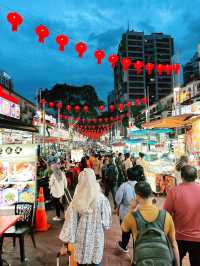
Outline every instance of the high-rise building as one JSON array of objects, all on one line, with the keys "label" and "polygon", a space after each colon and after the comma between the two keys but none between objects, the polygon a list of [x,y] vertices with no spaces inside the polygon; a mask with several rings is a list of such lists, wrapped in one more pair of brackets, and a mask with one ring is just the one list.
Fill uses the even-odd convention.
[{"label": "high-rise building", "polygon": [[9,90],[12,90],[13,88],[13,86],[11,78],[5,71],[0,70],[0,85],[4,87]]},{"label": "high-rise building", "polygon": [[[144,70],[139,76],[133,66],[130,67],[127,73],[123,71],[120,63],[118,63],[114,71],[114,85],[116,102],[120,99],[127,100],[129,99],[142,98],[149,95],[150,104],[151,103],[167,95],[172,91],[173,83],[172,75],[162,74],[160,77],[155,70],[152,74],[150,77]],[[165,35],[162,33],[153,33],[150,35],[146,35],[142,32],[128,31],[123,34],[118,49],[118,54],[120,58],[126,57],[130,58],[132,62],[136,62],[138,60],[142,61],[145,63],[149,62],[155,64],[171,64],[174,52],[173,43],[173,39],[170,35]]]},{"label": "high-rise building", "polygon": [[197,51],[194,55],[190,60],[190,61],[186,63],[183,67],[183,77],[184,83],[185,85],[190,82],[195,80],[199,80],[200,78],[200,45],[199,43],[197,50]]}]

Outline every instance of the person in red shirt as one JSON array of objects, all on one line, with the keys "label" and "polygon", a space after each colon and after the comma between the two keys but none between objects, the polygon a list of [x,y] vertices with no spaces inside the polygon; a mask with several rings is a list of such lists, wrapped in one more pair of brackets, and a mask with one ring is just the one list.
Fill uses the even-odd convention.
[{"label": "person in red shirt", "polygon": [[188,251],[191,266],[200,266],[200,184],[194,183],[197,178],[197,172],[196,168],[188,165],[186,165],[181,168],[181,177],[183,182],[169,191],[166,200],[164,204],[164,209],[171,213],[173,217],[175,225],[176,231],[176,237],[178,244],[181,262]]}]

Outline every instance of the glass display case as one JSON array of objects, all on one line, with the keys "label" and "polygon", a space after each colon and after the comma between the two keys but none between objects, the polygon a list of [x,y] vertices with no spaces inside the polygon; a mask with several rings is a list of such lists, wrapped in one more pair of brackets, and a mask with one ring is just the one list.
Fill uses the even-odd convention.
[{"label": "glass display case", "polygon": [[32,144],[5,144],[0,146],[0,209],[7,209],[12,208],[13,204],[18,201],[23,202],[31,202],[35,203],[36,183],[36,160],[37,158],[36,145]]}]

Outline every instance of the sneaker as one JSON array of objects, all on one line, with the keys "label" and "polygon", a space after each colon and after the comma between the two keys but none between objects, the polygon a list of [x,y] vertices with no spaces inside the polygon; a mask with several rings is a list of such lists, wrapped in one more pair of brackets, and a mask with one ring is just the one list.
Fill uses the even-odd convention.
[{"label": "sneaker", "polygon": [[125,249],[122,245],[122,243],[120,240],[118,243],[118,247],[122,252],[127,253],[129,252],[127,251],[129,251],[127,247]]},{"label": "sneaker", "polygon": [[61,221],[62,219],[56,216],[55,217],[54,216],[52,220],[55,221]]}]

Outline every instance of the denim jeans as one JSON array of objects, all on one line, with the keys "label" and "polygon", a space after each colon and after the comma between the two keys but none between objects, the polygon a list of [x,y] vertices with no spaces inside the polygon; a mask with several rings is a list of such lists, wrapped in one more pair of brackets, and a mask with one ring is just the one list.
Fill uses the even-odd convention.
[{"label": "denim jeans", "polygon": [[115,201],[115,197],[117,189],[117,183],[110,183],[107,181],[105,181],[105,196],[108,197],[110,192],[111,192],[114,204],[114,208],[118,207],[117,206],[116,202]]}]

